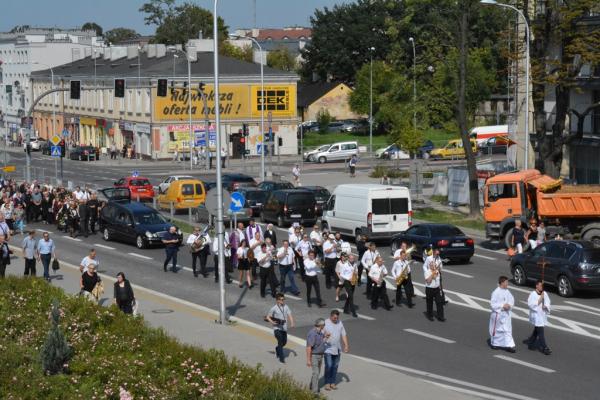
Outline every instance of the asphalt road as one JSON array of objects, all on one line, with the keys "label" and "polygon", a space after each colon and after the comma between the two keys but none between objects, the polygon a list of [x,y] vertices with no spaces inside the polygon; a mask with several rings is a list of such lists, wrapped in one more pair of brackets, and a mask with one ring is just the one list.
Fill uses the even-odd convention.
[{"label": "asphalt road", "polygon": [[[352,353],[380,361],[392,368],[402,368],[406,373],[413,369],[444,376],[454,380],[444,382],[462,390],[474,391],[483,398],[499,398],[522,399],[529,398],[562,399],[595,398],[598,360],[595,350],[600,343],[600,297],[596,295],[582,295],[569,299],[560,298],[550,289],[554,309],[546,335],[548,343],[554,352],[550,357],[529,350],[520,342],[530,334],[531,327],[527,320],[526,299],[531,288],[511,287],[516,302],[513,323],[517,354],[491,350],[487,345],[490,294],[496,286],[498,275],[509,273],[505,253],[479,237],[474,237],[477,244],[475,255],[469,265],[448,265],[445,271],[444,284],[449,304],[446,309],[447,322],[430,322],[424,318],[423,280],[420,263],[413,264],[413,278],[417,295],[415,308],[396,307],[391,311],[371,310],[363,293],[364,285],[356,291],[355,301],[358,306],[359,319],[343,316],[350,340]],[[98,250],[101,271],[111,275],[123,270],[133,283],[218,310],[218,286],[212,278],[194,278],[191,272],[191,258],[186,248],[179,251],[179,264],[182,269],[178,273],[162,272],[164,250],[159,248],[138,250],[133,245],[103,241],[99,235],[73,239],[61,233],[53,233],[60,259],[78,264],[92,246]],[[257,287],[251,290],[238,288],[235,283],[226,286],[227,313],[258,323],[271,305],[271,299],[260,299]],[[130,166],[104,165],[65,161],[67,175],[79,183],[93,183],[103,187],[129,171]],[[325,316],[330,307],[343,307],[343,302],[335,303],[333,290],[322,289],[327,309],[307,308],[305,298],[303,285],[299,299],[288,295],[288,303],[297,320],[297,327],[290,332],[302,338],[317,316]],[[150,176],[164,176],[167,165],[142,165],[140,172]],[[381,243],[380,250],[387,258],[390,254],[390,249]],[[22,261],[14,261],[10,268],[22,268]],[[329,174],[331,180],[340,181],[343,175]],[[37,224],[30,226],[43,230],[49,226]],[[45,163],[34,155],[34,165]],[[19,244],[22,237],[15,237],[12,244]],[[280,241],[284,235],[281,230],[278,234]],[[394,297],[393,291],[389,290],[390,299]],[[213,266],[211,257],[209,267]]]}]

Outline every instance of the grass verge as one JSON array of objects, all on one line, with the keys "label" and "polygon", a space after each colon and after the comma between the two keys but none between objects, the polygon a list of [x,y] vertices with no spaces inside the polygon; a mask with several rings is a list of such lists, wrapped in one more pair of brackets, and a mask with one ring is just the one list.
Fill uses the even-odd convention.
[{"label": "grass verge", "polygon": [[[41,279],[9,277],[0,281],[0,399],[119,399],[120,388],[127,390],[134,399],[169,399],[188,400],[201,398],[224,399],[293,399],[306,400],[314,398],[309,392],[303,389],[288,376],[281,374],[270,377],[261,372],[260,367],[251,368],[235,360],[228,360],[222,351],[206,350],[181,344],[159,329],[147,327],[143,319],[125,315],[114,306],[104,308],[81,298],[67,295],[59,288],[53,287]],[[65,366],[66,373],[49,376],[41,368],[40,351],[51,325],[49,315],[53,298],[59,300],[61,313],[60,328],[75,353]]]},{"label": "grass verge", "polygon": [[[349,133],[340,132],[328,133],[309,132],[304,135],[303,142],[305,150],[314,148],[324,144],[331,144],[336,142],[349,141],[358,141],[359,145],[369,146],[369,135],[360,135]],[[389,137],[380,135],[377,136],[373,135],[373,149],[376,150],[382,147],[384,147],[391,143]]]},{"label": "grass verge", "polygon": [[423,208],[421,209],[414,209],[414,219],[431,222],[440,223],[447,223],[466,228],[481,230],[485,230],[485,222],[482,218],[474,219],[469,218],[462,214],[448,211],[442,211],[431,208]]}]

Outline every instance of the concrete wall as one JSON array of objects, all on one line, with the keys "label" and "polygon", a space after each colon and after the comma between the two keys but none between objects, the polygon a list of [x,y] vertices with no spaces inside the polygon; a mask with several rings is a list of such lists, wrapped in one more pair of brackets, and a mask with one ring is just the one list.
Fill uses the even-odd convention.
[{"label": "concrete wall", "polygon": [[332,117],[338,120],[347,119],[355,119],[360,117],[360,115],[353,113],[350,108],[349,101],[349,97],[352,91],[349,87],[343,84],[341,84],[317,100],[304,110],[303,121],[315,121],[320,110],[323,109],[327,110]]}]

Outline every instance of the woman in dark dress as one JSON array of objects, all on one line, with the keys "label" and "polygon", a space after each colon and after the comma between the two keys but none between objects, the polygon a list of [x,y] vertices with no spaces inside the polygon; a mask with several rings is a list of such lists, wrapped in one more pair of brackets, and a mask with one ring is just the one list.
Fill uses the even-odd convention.
[{"label": "woman in dark dress", "polygon": [[94,264],[89,264],[87,270],[82,274],[80,282],[80,294],[88,298],[88,299],[98,301],[98,298],[93,295],[93,291],[96,286],[101,280],[96,271]]},{"label": "woman in dark dress", "polygon": [[254,259],[252,250],[247,247],[247,243],[245,239],[242,239],[238,248],[237,252],[238,270],[240,271],[239,286],[241,288],[243,287],[244,277],[250,289],[252,285],[250,270],[250,258]]},{"label": "woman in dark dress", "polygon": [[129,314],[133,314],[133,304],[135,300],[134,294],[130,283],[125,277],[124,272],[119,272],[117,275],[117,280],[114,285],[114,300],[117,305],[124,313]]}]

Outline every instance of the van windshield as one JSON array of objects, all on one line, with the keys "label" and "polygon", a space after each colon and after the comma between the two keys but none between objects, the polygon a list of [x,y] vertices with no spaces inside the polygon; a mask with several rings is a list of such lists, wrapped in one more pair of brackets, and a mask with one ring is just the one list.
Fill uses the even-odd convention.
[{"label": "van windshield", "polygon": [[142,213],[134,214],[135,223],[138,225],[142,224],[143,225],[151,225],[166,224],[167,222],[163,216],[156,212],[146,212]]},{"label": "van windshield", "polygon": [[303,206],[310,205],[314,203],[314,196],[311,194],[305,193],[307,194],[303,194],[297,193],[299,194],[291,194],[289,195],[287,200],[288,206]]},{"label": "van windshield", "polygon": [[384,199],[372,199],[372,213],[375,215],[402,214],[408,214],[408,198],[386,198]]}]

